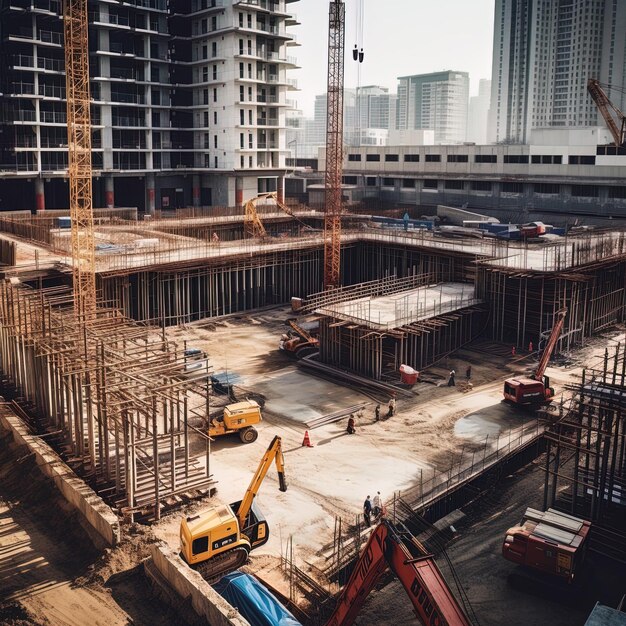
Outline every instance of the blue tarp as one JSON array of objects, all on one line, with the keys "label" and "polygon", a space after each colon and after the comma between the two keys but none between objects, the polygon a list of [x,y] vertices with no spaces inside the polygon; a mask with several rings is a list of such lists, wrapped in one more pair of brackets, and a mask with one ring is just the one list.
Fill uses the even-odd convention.
[{"label": "blue tarp", "polygon": [[237,608],[242,616],[253,626],[302,626],[284,606],[255,578],[247,574],[239,572],[235,572],[225,576],[217,583],[213,585],[214,589],[232,605]]}]

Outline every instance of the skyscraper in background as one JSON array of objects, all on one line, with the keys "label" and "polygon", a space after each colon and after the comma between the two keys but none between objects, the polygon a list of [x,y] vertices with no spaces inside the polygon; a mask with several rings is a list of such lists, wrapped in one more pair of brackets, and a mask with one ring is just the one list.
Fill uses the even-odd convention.
[{"label": "skyscraper in background", "polygon": [[[606,84],[626,86],[626,2],[622,0],[496,0],[495,8],[491,106],[489,125],[489,140],[497,142],[523,143],[529,141],[531,128],[551,126],[569,127],[604,124],[586,88],[588,78],[595,78]],[[626,94],[611,90],[610,97],[622,110],[626,104]]]},{"label": "skyscraper in background", "polygon": [[434,130],[436,144],[463,143],[466,139],[469,87],[469,76],[467,72],[445,71],[436,73],[399,77],[396,111],[396,129],[401,130],[427,129]]},{"label": "skyscraper in background", "polygon": [[482,78],[479,82],[479,92],[477,96],[474,96],[469,99],[469,106],[467,136],[467,141],[482,145],[487,143],[487,131],[491,91],[491,81]]}]

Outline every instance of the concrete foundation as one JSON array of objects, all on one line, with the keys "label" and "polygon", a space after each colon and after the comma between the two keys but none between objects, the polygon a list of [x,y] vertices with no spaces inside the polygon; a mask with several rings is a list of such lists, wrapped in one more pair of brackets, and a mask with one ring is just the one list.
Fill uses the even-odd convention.
[{"label": "concrete foundation", "polygon": [[249,622],[245,619],[201,577],[199,573],[192,569],[164,542],[159,542],[151,546],[151,557],[144,565],[145,572],[164,599],[176,607],[182,602],[190,603],[195,613],[212,626],[250,626]]},{"label": "concrete foundation", "polygon": [[0,403],[0,423],[4,429],[11,432],[16,443],[24,447],[35,456],[37,464],[43,474],[53,480],[57,488],[70,505],[77,511],[84,522],[83,526],[98,549],[117,546],[121,538],[120,524],[117,517],[98,495],[80,479],[75,474],[46,443],[39,438],[29,433],[27,428],[21,420],[14,414],[9,403],[4,402]]}]

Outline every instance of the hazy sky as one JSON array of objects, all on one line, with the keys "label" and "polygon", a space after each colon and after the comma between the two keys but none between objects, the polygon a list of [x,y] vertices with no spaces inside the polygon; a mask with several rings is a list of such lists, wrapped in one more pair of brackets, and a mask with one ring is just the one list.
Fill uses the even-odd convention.
[{"label": "hazy sky", "polygon": [[[375,84],[388,87],[395,93],[398,76],[446,70],[468,71],[471,79],[470,95],[477,93],[479,78],[490,78],[493,29],[494,0],[363,0],[363,39],[365,59],[361,67],[361,86]],[[312,115],[315,95],[326,92],[328,24],[329,0],[301,0],[288,6],[297,14],[302,25],[290,28],[302,46],[291,48],[288,54],[296,56],[302,69],[289,72],[290,77],[297,78],[301,91],[290,94],[307,116]],[[356,41],[357,11],[360,0],[346,0],[346,28],[345,87],[357,87],[357,64],[352,59],[351,51]]]}]

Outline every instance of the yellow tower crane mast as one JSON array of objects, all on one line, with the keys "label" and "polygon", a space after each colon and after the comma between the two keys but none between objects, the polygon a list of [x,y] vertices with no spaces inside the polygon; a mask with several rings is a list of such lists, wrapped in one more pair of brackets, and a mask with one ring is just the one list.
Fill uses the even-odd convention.
[{"label": "yellow tower crane mast", "polygon": [[88,31],[88,0],[64,0],[63,16],[64,21],[68,148],[68,165],[71,226],[71,244],[73,268],[74,306],[75,315],[79,320],[87,322],[95,316],[96,308],[95,263],[95,249],[93,219],[90,100]]}]

